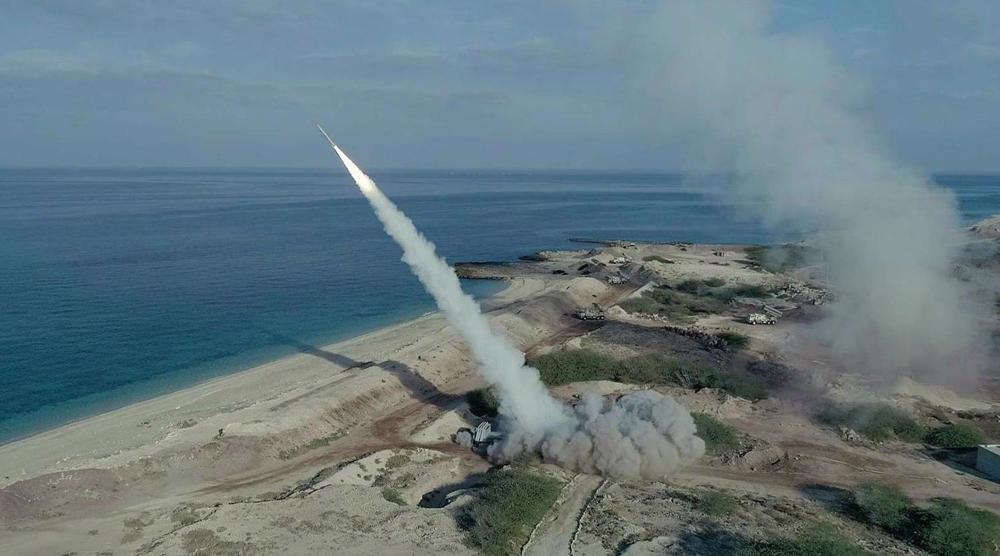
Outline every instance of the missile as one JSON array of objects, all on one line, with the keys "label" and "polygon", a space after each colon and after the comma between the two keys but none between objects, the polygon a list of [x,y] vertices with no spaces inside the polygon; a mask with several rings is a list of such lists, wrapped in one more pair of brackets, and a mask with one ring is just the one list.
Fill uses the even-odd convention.
[{"label": "missile", "polygon": [[375,192],[377,189],[374,183],[334,142],[321,126],[317,123],[317,127],[330,144],[335,153],[337,154],[361,191],[366,197]]}]

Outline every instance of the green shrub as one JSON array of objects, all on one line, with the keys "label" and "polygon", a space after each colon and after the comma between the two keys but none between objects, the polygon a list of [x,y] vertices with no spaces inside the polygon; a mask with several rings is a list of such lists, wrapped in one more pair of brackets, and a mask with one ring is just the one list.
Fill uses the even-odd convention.
[{"label": "green shrub", "polygon": [[719,299],[709,296],[697,296],[699,281],[695,280],[691,280],[680,283],[675,291],[665,287],[657,287],[646,291],[643,295],[666,307],[660,311],[680,311],[708,313],[723,313],[727,308],[727,304]]},{"label": "green shrub", "polygon": [[726,288],[727,289],[719,289],[708,292],[711,296],[720,302],[728,304],[732,300],[738,296],[730,289]]},{"label": "green shrub", "polygon": [[676,290],[687,293],[697,294],[702,286],[702,281],[695,279],[691,279],[680,282],[675,288]]},{"label": "green shrub", "polygon": [[391,470],[396,469],[410,463],[410,458],[409,454],[405,453],[401,453],[399,454],[395,454],[389,457],[386,461],[385,467],[387,470]]},{"label": "green shrub", "polygon": [[870,440],[878,442],[895,438],[908,442],[920,442],[925,434],[925,429],[905,412],[886,404],[873,403],[847,406],[828,405],[820,410],[817,416],[820,422],[830,425],[847,427],[853,429]]},{"label": "green shrub", "polygon": [[959,424],[949,425],[932,430],[927,433],[925,439],[927,443],[936,446],[947,448],[962,448],[975,446],[984,442],[983,434],[975,427],[966,423],[957,423]]},{"label": "green shrub", "polygon": [[656,302],[665,305],[678,304],[680,297],[678,293],[667,287],[661,286],[657,286],[643,292],[643,296]]},{"label": "green shrub", "polygon": [[770,294],[770,290],[764,286],[758,285],[743,284],[730,288],[729,292],[735,297],[765,298]]},{"label": "green shrub", "polygon": [[614,380],[622,382],[644,384],[664,384],[670,382],[680,364],[674,359],[657,355],[645,355],[629,358],[616,364]]},{"label": "green shrub", "polygon": [[560,493],[561,484],[556,480],[522,471],[503,471],[489,474],[477,498],[466,507],[463,523],[467,531],[468,543],[489,555],[518,555],[521,547],[526,542],[532,530],[550,508]]},{"label": "green shrub", "polygon": [[749,343],[749,337],[739,333],[727,331],[723,332],[720,332],[717,336],[721,339],[726,342],[726,344],[734,348],[739,349],[745,348]]},{"label": "green shrub", "polygon": [[[532,359],[529,364],[539,370],[541,379],[549,387],[578,381],[609,380],[635,384],[676,386],[689,389],[718,388],[732,395],[752,401],[766,399],[770,395],[763,380],[753,376],[743,375],[724,375],[720,369],[681,361],[675,358],[657,355],[642,355],[619,361],[609,356],[585,349],[558,351]],[[480,408],[485,407],[492,410],[492,416],[496,411],[496,400],[491,396],[484,402],[479,401],[479,390],[466,395],[471,409],[476,415],[491,415]]]},{"label": "green shrub", "polygon": [[778,273],[803,266],[805,264],[808,248],[798,245],[785,245],[781,246],[753,246],[746,249],[747,256],[753,262],[762,268],[773,273]]},{"label": "green shrub", "polygon": [[555,386],[578,381],[601,380],[609,380],[613,378],[618,361],[608,356],[587,349],[575,349],[571,350],[563,350],[543,355],[533,359],[528,363],[539,371],[541,380],[548,386]]},{"label": "green shrub", "polygon": [[674,262],[661,256],[655,255],[645,256],[641,259],[646,262],[650,262],[654,261],[671,265]]},{"label": "green shrub", "polygon": [[870,482],[859,485],[853,492],[854,502],[861,515],[869,522],[891,532],[901,532],[908,521],[908,516],[912,505],[901,489],[893,485]]},{"label": "green shrub", "polygon": [[492,389],[490,388],[483,388],[468,392],[465,397],[467,403],[471,412],[478,417],[492,418],[497,416],[499,403]]},{"label": "green shrub", "polygon": [[913,531],[916,537],[917,544],[932,553],[943,556],[989,556],[997,554],[996,546],[1000,546],[1000,517],[989,511],[970,508],[960,501],[948,499],[937,499],[932,502],[930,507],[916,512],[917,525]]},{"label": "green shrub", "polygon": [[659,357],[653,361],[659,361],[661,368],[661,383],[690,389],[699,390],[703,388],[715,387],[720,383],[716,370],[705,366],[682,362],[678,360]]},{"label": "green shrub", "polygon": [[640,297],[630,298],[619,303],[619,307],[631,314],[642,314],[655,315],[660,313],[661,305],[650,297],[641,296]]},{"label": "green shrub", "polygon": [[716,288],[725,285],[726,281],[724,279],[717,277],[713,277],[707,279],[703,281],[704,285],[712,288]]},{"label": "green shrub", "polygon": [[728,307],[726,303],[714,297],[692,297],[681,301],[682,306],[686,308],[690,313],[713,314],[718,314],[725,313]]},{"label": "green shrub", "polygon": [[697,428],[697,435],[705,442],[707,454],[720,455],[733,452],[740,447],[740,434],[736,429],[704,413],[691,413]]},{"label": "green shrub", "polygon": [[899,488],[883,484],[867,483],[859,486],[854,492],[855,504],[865,520],[891,533],[898,538],[917,545],[931,553],[942,556],[995,556],[1000,550],[1000,516],[985,510],[970,508],[961,501],[941,498],[935,499],[925,509],[914,505]]},{"label": "green shrub", "polygon": [[398,505],[403,506],[407,505],[405,501],[398,490],[391,488],[387,487],[382,489],[381,493],[384,499],[390,502]]},{"label": "green shrub", "polygon": [[737,397],[753,401],[758,401],[769,397],[769,392],[764,382],[757,377],[745,375],[727,375],[717,368],[681,361],[677,359],[656,355],[644,355],[627,359],[618,363],[613,379],[620,382],[644,384],[660,384],[680,387],[695,390],[706,388],[717,388]]},{"label": "green shrub", "polygon": [[818,524],[804,530],[792,539],[776,538],[758,542],[749,543],[736,552],[743,556],[865,556],[873,554],[860,548],[840,534],[830,524]]},{"label": "green shrub", "polygon": [[899,488],[883,484],[867,483],[859,486],[854,492],[855,504],[865,520],[891,533],[898,538],[915,544],[933,554],[944,556],[995,556],[1000,550],[1000,516],[985,510],[970,508],[961,501],[941,498],[932,500],[931,504],[924,509],[914,505]]},{"label": "green shrub", "polygon": [[695,509],[707,515],[716,517],[734,514],[738,506],[738,502],[736,498],[724,493],[713,491],[708,491],[699,498],[695,504]]},{"label": "green shrub", "polygon": [[[695,313],[713,314],[724,313],[728,307],[726,301],[713,296],[701,296],[664,287],[657,287],[646,291],[639,297],[626,300],[618,305],[627,312],[657,315],[679,322],[691,322]],[[680,283],[677,287],[692,292],[696,292],[701,283],[695,279]]]},{"label": "green shrub", "polygon": [[722,378],[717,387],[731,395],[754,402],[769,398],[770,394],[765,382],[758,377],[745,375],[729,375]]},{"label": "green shrub", "polygon": [[779,362],[763,360],[748,363],[747,370],[753,377],[769,387],[784,387],[794,382],[798,382],[799,378],[796,371],[792,368]]}]

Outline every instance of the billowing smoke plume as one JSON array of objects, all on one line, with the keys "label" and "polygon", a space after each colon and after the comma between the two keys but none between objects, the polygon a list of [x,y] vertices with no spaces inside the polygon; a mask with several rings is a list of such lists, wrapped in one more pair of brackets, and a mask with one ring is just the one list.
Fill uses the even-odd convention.
[{"label": "billowing smoke plume", "polygon": [[464,338],[484,379],[497,390],[506,435],[502,443],[495,446],[490,456],[498,460],[509,460],[523,453],[541,452],[545,458],[571,468],[621,477],[663,478],[702,455],[705,447],[695,435],[696,430],[690,414],[670,398],[656,393],[629,394],[612,403],[594,397],[572,410],[551,397],[541,381],[537,370],[524,365],[524,355],[492,328],[473,298],[462,291],[459,280],[451,267],[436,254],[434,245],[417,230],[410,219],[383,194],[372,180],[330,140],[331,145],[373,208],[386,231],[403,249],[403,259],[432,296],[450,324]]},{"label": "billowing smoke plume", "polygon": [[647,27],[635,57],[655,110],[665,113],[673,129],[696,144],[695,151],[716,169],[730,169],[736,177],[736,196],[776,229],[818,233],[828,275],[838,299],[818,329],[829,343],[862,371],[961,373],[960,365],[976,366],[971,350],[977,340],[977,309],[968,302],[962,285],[951,273],[963,237],[953,197],[920,172],[898,162],[888,152],[859,109],[862,87],[835,62],[821,41],[805,36],[775,33],[770,27],[768,3],[759,1],[679,0],[665,3],[640,25]]},{"label": "billowing smoke plume", "polygon": [[541,436],[522,430],[515,430],[506,436],[503,443],[493,446],[490,455],[499,460],[509,460],[523,452],[540,450],[546,460],[571,469],[623,478],[647,478],[656,479],[673,475],[684,464],[695,460],[704,453],[704,442],[696,436],[694,423],[686,409],[671,398],[653,391],[642,391],[625,395],[613,402],[595,394],[587,394],[574,409],[574,419],[568,424],[544,431]]}]

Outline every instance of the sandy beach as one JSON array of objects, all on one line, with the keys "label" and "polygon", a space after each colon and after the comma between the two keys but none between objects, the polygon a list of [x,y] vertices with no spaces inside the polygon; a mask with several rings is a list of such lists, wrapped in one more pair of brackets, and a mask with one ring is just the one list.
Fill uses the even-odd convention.
[{"label": "sandy beach", "polygon": [[[471,499],[469,490],[490,466],[482,457],[451,442],[457,428],[476,424],[463,395],[482,385],[460,338],[437,312],[328,346],[300,345],[298,354],[0,446],[0,552],[7,554],[266,554],[279,553],[408,554],[471,553],[454,512]],[[528,262],[457,265],[460,275],[507,280],[508,287],[483,303],[492,324],[531,357],[557,350],[590,349],[622,358],[653,352],[673,354],[692,365],[708,362],[736,370],[778,362],[800,374],[794,395],[753,402],[709,388],[656,387],[690,409],[724,419],[751,440],[737,454],[707,459],[678,475],[670,488],[688,490],[723,487],[801,512],[815,504],[802,484],[852,485],[860,474],[893,474],[918,500],[946,494],[979,506],[999,509],[996,485],[970,474],[963,474],[916,452],[849,443],[802,414],[803,385],[819,384],[845,398],[870,395],[867,383],[840,379],[832,360],[798,333],[823,293],[805,284],[809,268],[772,274],[748,260],[742,247],[719,245],[639,245],[610,243],[578,251],[539,253]],[[706,279],[784,293],[789,317],[776,326],[749,326],[728,306],[680,322],[626,311],[618,303],[642,297],[654,284]],[[538,468],[563,481],[564,511],[555,506],[525,547],[528,553],[544,553],[552,547],[607,545],[603,513],[594,514],[588,527],[581,522],[595,509],[663,486],[610,482],[543,465]],[[997,400],[967,397],[912,382],[893,399],[902,404],[935,404],[946,411],[989,412]],[[569,383],[553,390],[567,401],[588,391],[611,396],[640,386],[611,381]],[[722,332],[745,334],[751,343],[738,352],[710,343]],[[609,309],[606,321],[581,321],[572,316],[577,309],[595,304]],[[613,286],[606,277],[626,270],[631,277]]]},{"label": "sandy beach", "polygon": [[[0,446],[0,515],[10,529],[0,542],[5,553],[23,553],[30,545],[52,550],[78,542],[107,547],[104,536],[87,532],[121,526],[120,512],[202,498],[208,492],[238,496],[249,488],[257,492],[280,489],[320,467],[383,448],[407,446],[406,433],[436,411],[458,405],[464,392],[480,384],[460,340],[439,315],[435,313],[328,346],[301,346],[301,353]],[[578,304],[617,295],[595,279],[581,278],[551,283],[531,277],[516,279],[487,302],[493,322],[524,349],[577,324],[559,315]],[[452,444],[444,439],[427,444],[450,450]],[[26,523],[34,522],[47,532],[41,537]]]}]

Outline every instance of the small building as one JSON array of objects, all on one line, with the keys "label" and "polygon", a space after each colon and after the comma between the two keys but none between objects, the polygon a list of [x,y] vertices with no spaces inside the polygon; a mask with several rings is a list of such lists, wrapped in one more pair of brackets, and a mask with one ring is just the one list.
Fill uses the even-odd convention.
[{"label": "small building", "polygon": [[618,285],[626,283],[626,277],[619,275],[608,275],[607,278],[607,282],[611,285]]},{"label": "small building", "polygon": [[611,259],[609,262],[614,265],[624,265],[630,263],[630,259],[622,254],[621,256],[617,256]]},{"label": "small building", "polygon": [[986,444],[977,446],[976,469],[980,472],[999,482],[1000,482],[1000,444]]}]

